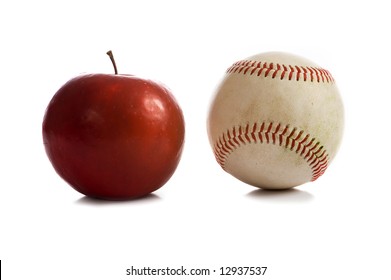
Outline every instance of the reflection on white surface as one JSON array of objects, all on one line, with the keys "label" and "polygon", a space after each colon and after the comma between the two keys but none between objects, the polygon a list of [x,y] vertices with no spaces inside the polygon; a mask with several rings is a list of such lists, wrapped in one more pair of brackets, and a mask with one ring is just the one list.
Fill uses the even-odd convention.
[{"label": "reflection on white surface", "polygon": [[305,191],[300,190],[292,188],[287,190],[269,190],[257,189],[252,191],[247,194],[247,196],[252,198],[264,201],[270,201],[278,203],[278,202],[285,203],[294,203],[309,202],[314,199],[313,195]]},{"label": "reflection on white surface", "polygon": [[91,206],[112,206],[127,205],[141,203],[151,203],[161,199],[161,197],[155,194],[151,193],[147,195],[146,196],[130,200],[121,200],[117,201],[113,200],[102,200],[93,198],[86,196],[81,196],[83,197],[77,199],[74,203],[78,205]]}]

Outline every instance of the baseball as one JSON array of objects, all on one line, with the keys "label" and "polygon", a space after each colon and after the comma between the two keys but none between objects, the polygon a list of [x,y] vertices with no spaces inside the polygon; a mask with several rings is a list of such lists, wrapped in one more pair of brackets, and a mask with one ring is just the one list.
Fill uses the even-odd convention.
[{"label": "baseball", "polygon": [[207,122],[209,140],[218,164],[229,174],[246,183],[264,189],[288,189],[317,179],[324,173],[336,154],[342,138],[344,121],[343,104],[334,79],[329,71],[306,59],[292,54],[277,52],[270,52],[256,55],[236,62],[229,67],[212,100]]}]

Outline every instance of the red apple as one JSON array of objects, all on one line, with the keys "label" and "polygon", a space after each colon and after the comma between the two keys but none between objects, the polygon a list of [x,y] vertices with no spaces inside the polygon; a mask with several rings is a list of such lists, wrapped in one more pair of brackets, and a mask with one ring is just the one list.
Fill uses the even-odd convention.
[{"label": "red apple", "polygon": [[175,99],[168,89],[159,83],[129,75],[118,75],[111,50],[109,54],[115,69],[115,74],[88,74],[75,77],[62,86],[53,97],[48,106],[44,117],[42,130],[45,149],[48,157],[57,173],[76,190],[87,196],[110,200],[124,200],[144,196],[158,189],[168,181],[176,169],[181,157],[184,141],[185,126],[182,111]]}]

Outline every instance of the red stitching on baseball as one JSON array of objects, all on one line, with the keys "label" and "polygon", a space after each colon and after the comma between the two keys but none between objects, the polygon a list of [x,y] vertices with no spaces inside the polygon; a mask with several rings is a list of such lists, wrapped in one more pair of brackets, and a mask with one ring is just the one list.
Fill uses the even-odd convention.
[{"label": "red stitching on baseball", "polygon": [[265,77],[270,77],[274,79],[279,76],[282,81],[286,76],[288,80],[294,80],[298,81],[303,80],[304,82],[309,81],[313,82],[334,83],[334,80],[330,72],[323,68],[309,66],[287,65],[276,63],[264,63],[252,60],[242,60],[235,63],[227,69],[226,73],[234,73],[246,75],[252,75],[256,73],[257,76],[261,76],[263,72]]},{"label": "red stitching on baseball", "polygon": [[306,134],[303,130],[299,130],[295,127],[291,128],[288,124],[284,126],[279,123],[269,123],[263,122],[259,125],[256,121],[254,124],[248,124],[245,126],[235,126],[231,129],[229,129],[220,136],[216,142],[214,148],[214,153],[217,161],[224,170],[226,161],[232,152],[243,145],[260,143],[277,145],[290,150],[304,159],[308,164],[312,171],[312,176],[311,181],[315,181],[317,179],[324,173],[328,166],[328,159],[329,157],[324,147],[315,138],[311,138],[310,134]]}]

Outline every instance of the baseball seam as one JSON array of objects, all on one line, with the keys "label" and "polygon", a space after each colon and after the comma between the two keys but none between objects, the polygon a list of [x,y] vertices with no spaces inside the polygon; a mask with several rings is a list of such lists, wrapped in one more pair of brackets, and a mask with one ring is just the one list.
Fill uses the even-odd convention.
[{"label": "baseball seam", "polygon": [[246,75],[254,75],[259,76],[270,77],[274,79],[276,78],[300,81],[300,80],[307,81],[322,83],[334,83],[334,80],[330,72],[324,69],[318,67],[306,66],[288,65],[277,63],[272,63],[262,62],[251,60],[242,60],[234,63],[231,67],[227,69],[227,73],[236,73]]},{"label": "baseball seam", "polygon": [[217,161],[224,170],[227,159],[234,151],[244,145],[253,144],[270,144],[277,145],[294,152],[304,159],[309,165],[312,171],[312,176],[311,181],[315,181],[317,179],[324,173],[328,166],[328,159],[329,157],[325,148],[317,140],[296,127],[292,127],[278,123],[268,123],[264,122],[260,123],[255,122],[255,123],[244,126],[235,126],[221,134],[214,146],[214,153]]}]

